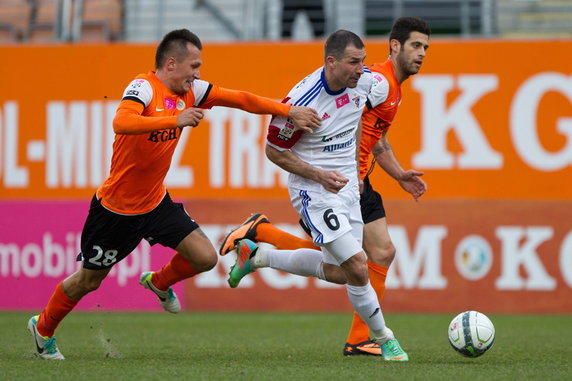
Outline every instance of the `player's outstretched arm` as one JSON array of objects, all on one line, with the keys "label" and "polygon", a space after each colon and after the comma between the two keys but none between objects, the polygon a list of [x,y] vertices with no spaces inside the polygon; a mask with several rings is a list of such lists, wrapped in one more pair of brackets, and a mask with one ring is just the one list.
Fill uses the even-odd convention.
[{"label": "player's outstretched arm", "polygon": [[349,180],[343,176],[337,171],[327,171],[313,166],[303,161],[297,156],[289,150],[281,151],[267,144],[266,147],[266,156],[275,164],[286,171],[306,178],[314,181],[322,185],[327,190],[333,193],[337,193],[347,184]]},{"label": "player's outstretched arm", "polygon": [[[189,108],[185,110],[178,116],[145,116],[141,115],[141,110],[137,110],[136,107],[120,107],[117,112],[113,121],[113,126],[115,134],[132,135],[144,134],[153,131],[167,129],[183,128],[188,126],[193,127],[197,126],[204,115],[204,110],[197,108]],[[131,101],[123,101],[128,102],[136,103]]]},{"label": "player's outstretched arm", "polygon": [[321,120],[315,110],[307,107],[297,106],[293,106],[251,93],[245,91],[231,90],[223,88],[219,88],[215,97],[213,105],[229,107],[241,109],[245,111],[257,114],[267,114],[284,116],[289,118],[295,126],[307,132],[311,132],[321,124]]},{"label": "player's outstretched arm", "polygon": [[156,117],[150,116],[145,116],[141,115],[143,111],[143,106],[137,102],[129,100],[123,100],[120,104],[113,121],[113,129],[116,134],[131,135],[135,135],[144,134],[153,131],[165,129],[172,129],[177,128],[177,116],[160,116]]}]

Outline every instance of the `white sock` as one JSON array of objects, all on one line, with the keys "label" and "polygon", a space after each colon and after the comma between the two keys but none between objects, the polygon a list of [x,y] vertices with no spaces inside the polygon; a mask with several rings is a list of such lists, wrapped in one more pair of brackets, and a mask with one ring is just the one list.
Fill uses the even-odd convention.
[{"label": "white sock", "polygon": [[389,340],[394,338],[392,332],[386,327],[384,318],[379,303],[377,295],[369,283],[365,286],[358,286],[346,285],[347,293],[351,304],[355,310],[370,329],[376,341],[382,344]]},{"label": "white sock", "polygon": [[[308,277],[310,276],[317,277],[321,279],[325,279],[323,267],[323,257],[321,251],[310,249],[284,250],[277,250],[269,249],[265,251],[268,259],[268,266],[274,269],[281,270],[289,273]],[[256,263],[255,267],[259,267]]]},{"label": "white sock", "polygon": [[263,247],[259,246],[255,254],[251,259],[251,264],[256,268],[268,267],[269,265],[267,252],[268,254],[268,249],[267,249]]}]

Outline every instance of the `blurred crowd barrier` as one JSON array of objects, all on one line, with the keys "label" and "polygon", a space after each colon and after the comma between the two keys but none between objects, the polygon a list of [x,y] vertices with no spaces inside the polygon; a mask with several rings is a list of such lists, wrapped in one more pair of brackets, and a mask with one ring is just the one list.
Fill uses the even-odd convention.
[{"label": "blurred crowd barrier", "polygon": [[[378,167],[372,174],[372,184],[384,197],[391,234],[398,253],[390,271],[383,307],[391,311],[452,311],[471,309],[495,312],[572,312],[572,72],[572,41],[433,40],[421,72],[404,83],[401,108],[387,136],[402,166],[423,171],[429,190],[417,204]],[[16,292],[23,298],[0,298],[1,309],[42,308],[56,282],[75,270],[81,230],[93,192],[106,177],[110,161],[113,133],[111,123],[122,92],[136,74],[153,69],[154,45],[109,44],[101,45],[0,46],[0,204],[0,277],[6,296]],[[215,244],[252,212],[260,212],[295,234],[302,235],[285,189],[286,175],[264,158],[265,129],[270,118],[223,108],[210,109],[198,128],[184,130],[166,182],[173,197],[184,202],[187,210]],[[178,286],[188,310],[254,309],[275,310],[349,310],[343,288],[270,270],[261,271],[244,280],[236,291],[228,288],[225,275],[234,259],[223,256],[216,268]],[[247,90],[281,100],[292,86],[322,63],[322,43],[304,43],[212,44],[204,47],[201,78],[224,87]],[[158,268],[170,258],[171,250],[143,245],[118,267],[100,290],[82,301],[79,308],[156,309],[154,300],[138,289],[139,272]],[[386,60],[388,52],[386,40],[366,40],[367,63]]]}]

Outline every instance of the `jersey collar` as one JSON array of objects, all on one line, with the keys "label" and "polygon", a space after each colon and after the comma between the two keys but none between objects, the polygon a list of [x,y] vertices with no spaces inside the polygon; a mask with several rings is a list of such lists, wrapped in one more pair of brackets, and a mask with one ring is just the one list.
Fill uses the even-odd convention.
[{"label": "jersey collar", "polygon": [[333,91],[329,88],[327,83],[325,77],[324,69],[322,69],[321,76],[321,80],[325,90],[329,95],[338,95],[344,92],[346,89],[345,87],[337,91]]},{"label": "jersey collar", "polygon": [[180,96],[176,94],[175,94],[158,78],[156,74],[156,71],[152,70],[150,70],[148,74],[150,79],[152,80],[166,91],[169,97],[173,98],[177,98]]}]

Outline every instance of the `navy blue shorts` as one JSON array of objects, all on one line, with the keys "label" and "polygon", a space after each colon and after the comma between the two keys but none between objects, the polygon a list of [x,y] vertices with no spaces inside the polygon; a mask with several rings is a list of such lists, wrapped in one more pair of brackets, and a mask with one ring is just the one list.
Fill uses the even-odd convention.
[{"label": "navy blue shorts", "polygon": [[137,215],[122,215],[111,211],[102,206],[100,201],[94,196],[91,202],[90,209],[81,235],[81,252],[78,256],[78,260],[83,260],[83,267],[95,270],[109,268],[127,257],[138,245],[145,238],[151,245],[158,244],[175,249],[182,240],[199,226],[186,212],[182,204],[173,202],[168,193],[167,193],[161,202],[150,212]]}]

